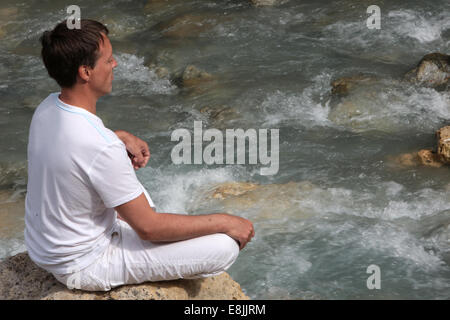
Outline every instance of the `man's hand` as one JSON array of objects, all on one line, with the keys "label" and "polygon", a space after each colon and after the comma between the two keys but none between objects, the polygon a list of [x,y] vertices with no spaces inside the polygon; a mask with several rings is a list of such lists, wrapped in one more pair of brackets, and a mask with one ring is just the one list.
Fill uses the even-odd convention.
[{"label": "man's hand", "polygon": [[246,219],[241,217],[228,214],[221,214],[225,216],[228,221],[226,223],[227,228],[225,233],[232,238],[237,241],[241,251],[245,247],[248,242],[254,237],[255,233],[253,225],[250,221]]},{"label": "man's hand", "polygon": [[137,169],[145,167],[150,158],[150,153],[148,145],[146,142],[133,135],[132,134],[122,130],[114,131],[118,137],[123,141],[126,147],[129,156],[132,162],[134,169]]}]

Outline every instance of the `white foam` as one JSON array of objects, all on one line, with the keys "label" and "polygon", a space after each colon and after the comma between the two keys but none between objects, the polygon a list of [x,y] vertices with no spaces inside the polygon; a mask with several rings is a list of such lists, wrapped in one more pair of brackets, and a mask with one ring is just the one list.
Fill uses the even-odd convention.
[{"label": "white foam", "polygon": [[198,169],[187,172],[164,172],[158,169],[148,168],[140,174],[142,183],[146,187],[157,207],[157,212],[186,213],[190,211],[195,210],[201,207],[201,203],[197,203],[193,195],[196,190],[205,186],[236,180],[236,173],[243,170],[237,166],[211,169]]},{"label": "white foam", "polygon": [[118,65],[114,70],[115,79],[113,83],[113,88],[112,95],[137,94],[141,95],[158,94],[172,94],[176,92],[176,86],[172,85],[168,79],[162,79],[157,76],[155,72],[144,65],[144,57],[138,57],[132,54],[120,53],[114,56],[118,64]]},{"label": "white foam", "polygon": [[448,11],[445,17],[444,12],[437,16],[433,16],[429,14],[406,9],[407,10],[399,10],[391,11],[386,15],[391,21],[394,32],[400,35],[409,37],[423,43],[439,40],[443,31],[450,27],[450,21],[448,18]]},{"label": "white foam", "polygon": [[450,119],[450,93],[446,92],[439,92],[431,88],[417,87],[405,82],[403,83],[393,80],[387,79],[379,81],[374,88],[368,88],[364,86],[355,90],[342,100],[342,102],[333,108],[330,113],[331,119],[338,124],[347,128],[360,132],[374,130],[378,130],[388,132],[407,130],[413,126],[415,130],[426,132],[436,130],[436,126],[441,124],[443,119]]},{"label": "white foam", "polygon": [[330,90],[330,81],[331,77],[329,73],[324,72],[320,74],[313,79],[314,83],[310,86],[303,90],[302,94],[292,94],[284,93],[278,90],[273,93],[268,94],[266,98],[259,107],[263,110],[264,120],[264,125],[271,126],[275,125],[283,121],[289,120],[293,120],[307,127],[322,126],[335,126],[328,118],[328,114],[330,109],[328,104],[320,101],[321,95]]},{"label": "white foam", "polygon": [[431,251],[427,251],[417,238],[409,233],[399,228],[389,227],[386,225],[377,224],[368,229],[364,230],[361,234],[361,238],[364,239],[361,243],[363,247],[372,250],[378,250],[391,257],[409,260],[414,264],[426,269],[435,269],[443,266],[444,262]]}]

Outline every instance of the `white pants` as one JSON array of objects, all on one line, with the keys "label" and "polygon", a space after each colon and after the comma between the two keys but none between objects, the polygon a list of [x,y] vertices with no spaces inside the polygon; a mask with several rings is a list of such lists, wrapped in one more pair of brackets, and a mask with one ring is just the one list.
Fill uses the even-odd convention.
[{"label": "white pants", "polygon": [[235,240],[225,234],[219,233],[177,242],[155,243],[140,239],[136,232],[124,221],[117,220],[109,246],[99,259],[83,270],[70,274],[62,275],[54,274],[55,278],[68,287],[90,291],[107,291],[115,287],[127,284],[136,284],[148,281],[170,280],[183,278],[187,279],[200,278],[218,275],[228,269],[235,261],[239,253],[239,247]]}]

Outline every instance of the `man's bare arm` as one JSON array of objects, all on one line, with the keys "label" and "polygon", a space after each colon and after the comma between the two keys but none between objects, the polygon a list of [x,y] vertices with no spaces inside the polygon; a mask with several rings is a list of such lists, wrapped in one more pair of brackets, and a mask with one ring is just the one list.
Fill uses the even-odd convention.
[{"label": "man's bare arm", "polygon": [[139,197],[115,208],[118,213],[137,233],[141,239],[157,242],[162,241],[176,241],[189,239],[215,233],[224,233],[228,235],[239,243],[242,250],[254,235],[254,229],[252,223],[248,220],[237,216],[221,213],[202,215],[189,215],[166,213],[156,213],[150,206],[144,194],[141,194]]}]

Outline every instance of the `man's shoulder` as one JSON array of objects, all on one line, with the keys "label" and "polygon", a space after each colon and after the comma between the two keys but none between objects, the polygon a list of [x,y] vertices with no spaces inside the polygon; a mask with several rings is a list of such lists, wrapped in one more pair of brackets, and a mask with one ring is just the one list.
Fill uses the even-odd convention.
[{"label": "man's shoulder", "polygon": [[58,105],[57,93],[52,93],[40,103],[35,112],[32,122],[35,122],[33,130],[33,134],[41,137],[50,134],[54,136],[49,143],[54,143],[56,147],[62,148],[69,153],[75,152],[76,153],[81,152],[90,157],[103,150],[109,146],[123,143],[113,131],[106,127],[98,116],[78,108],[68,108],[64,105]]}]

